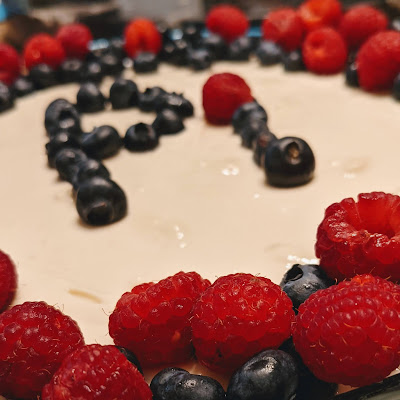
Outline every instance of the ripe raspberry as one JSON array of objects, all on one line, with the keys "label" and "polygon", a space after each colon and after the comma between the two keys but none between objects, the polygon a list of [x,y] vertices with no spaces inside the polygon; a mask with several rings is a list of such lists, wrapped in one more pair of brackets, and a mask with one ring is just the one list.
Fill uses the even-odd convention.
[{"label": "ripe raspberry", "polygon": [[302,42],[304,33],[304,29],[302,21],[296,12],[296,11],[290,8],[283,8],[278,10],[268,13],[262,24],[263,35],[264,39],[273,41],[277,43],[287,51],[290,51],[299,48]]},{"label": "ripe raspberry", "polygon": [[20,61],[19,56],[17,52],[13,47],[8,45],[4,43],[0,43],[0,81],[10,86],[19,75],[20,71]]},{"label": "ripe raspberry", "polygon": [[131,57],[135,57],[140,52],[150,52],[156,54],[159,52],[162,46],[162,37],[154,23],[147,19],[136,19],[127,25],[124,32],[125,40],[125,49],[127,54]]},{"label": "ripe raspberry", "polygon": [[155,284],[146,284],[135,287],[129,292],[122,295],[109,319],[109,332],[116,345],[123,346],[136,354],[141,364],[147,366],[186,361],[193,355],[189,318],[194,302],[210,283],[208,280],[204,280],[195,272],[186,273],[180,272]]},{"label": "ripe raspberry", "polygon": [[400,362],[400,287],[381,278],[368,275],[355,276],[351,281],[347,281],[315,293],[299,307],[299,313],[293,326],[293,340],[296,348],[304,362],[319,379],[329,382],[339,383],[354,386],[361,386],[380,381],[398,366]]},{"label": "ripe raspberry", "polygon": [[193,309],[191,322],[193,339],[197,359],[211,369],[222,371],[233,371],[255,354],[266,348],[278,348],[290,335],[290,327],[294,317],[293,306],[291,301],[281,288],[266,278],[240,273],[221,277],[200,296]]},{"label": "ripe raspberry", "polygon": [[368,273],[395,281],[400,281],[400,197],[381,192],[358,194],[358,202],[349,197],[338,203],[334,203],[326,209],[324,218],[318,228],[317,241],[315,246],[316,256],[320,258],[320,262],[329,276],[339,280],[352,277],[355,275]]},{"label": "ripe raspberry", "polygon": [[152,395],[151,390],[140,373],[115,346],[103,346],[96,344],[81,347],[70,354],[64,359],[60,367],[54,375],[50,383],[45,386],[42,393],[42,400],[62,400],[69,399],[102,400],[118,399],[119,400],[152,400]]},{"label": "ripe raspberry", "polygon": [[228,43],[245,34],[249,27],[249,23],[245,14],[237,7],[225,4],[222,4],[214,7],[210,10],[206,18],[206,25],[209,30],[221,36]]},{"label": "ripe raspberry", "polygon": [[43,302],[28,302],[15,306],[0,315],[0,394],[20,399],[32,399],[40,394],[44,385],[49,382],[53,374],[61,364],[64,357],[77,348],[84,344],[84,340],[76,322],[56,309]]},{"label": "ripe raspberry", "polygon": [[84,59],[86,55],[89,51],[89,43],[93,38],[92,34],[90,30],[86,25],[78,23],[66,25],[60,28],[57,33],[56,38],[62,45],[64,49],[67,56],[73,58]]},{"label": "ripe raspberry", "polygon": [[365,5],[353,6],[348,12],[346,12],[342,19],[339,27],[339,31],[346,41],[349,47],[353,49],[356,49],[362,45],[369,37],[378,32],[386,29],[388,25],[388,20],[385,14],[372,6]]},{"label": "ripe raspberry", "polygon": [[384,31],[376,34],[371,37],[363,44],[358,53],[356,61],[358,68],[360,86],[366,90],[372,91],[388,89],[392,87],[394,79],[400,71],[400,32],[390,31]]},{"label": "ripe raspberry", "polygon": [[62,63],[65,58],[65,52],[60,42],[47,34],[41,33],[31,37],[25,45],[24,52],[24,59],[27,69],[29,70],[36,65],[41,64],[46,64],[55,69]]},{"label": "ripe raspberry", "polygon": [[299,14],[307,31],[311,31],[322,27],[327,26],[337,27],[340,21],[342,16],[342,12],[341,3],[337,0],[308,0],[302,4],[299,8]]},{"label": "ripe raspberry", "polygon": [[14,296],[16,290],[17,284],[17,276],[14,264],[7,254],[0,251],[0,312],[4,311],[8,306],[11,302]]},{"label": "ripe raspberry", "polygon": [[230,123],[233,115],[237,108],[243,104],[252,101],[253,99],[250,88],[242,78],[236,75],[229,73],[223,73],[219,74],[215,74],[208,79],[203,88],[203,106],[206,119],[211,123],[221,125]]},{"label": "ripe raspberry", "polygon": [[345,66],[348,52],[344,41],[340,34],[333,29],[328,27],[315,30],[308,34],[303,44],[303,60],[308,70],[318,74],[334,74],[340,72]]}]

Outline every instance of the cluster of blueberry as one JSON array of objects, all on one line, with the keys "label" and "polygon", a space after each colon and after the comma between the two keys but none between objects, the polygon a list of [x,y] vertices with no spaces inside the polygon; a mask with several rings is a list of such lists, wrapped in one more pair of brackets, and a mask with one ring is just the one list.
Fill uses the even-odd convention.
[{"label": "cluster of blueberry", "polygon": [[95,127],[90,133],[83,133],[81,126],[80,113],[96,112],[104,110],[107,100],[95,83],[87,82],[82,84],[78,92],[76,106],[64,99],[54,100],[47,108],[45,114],[45,127],[50,140],[46,145],[49,166],[57,168],[60,178],[72,183],[75,195],[77,211],[84,222],[91,225],[104,225],[120,220],[126,214],[127,206],[126,196],[121,188],[110,179],[110,173],[100,160],[117,154],[122,146],[131,151],[144,151],[154,149],[158,144],[160,135],[178,133],[184,129],[183,119],[194,114],[193,104],[181,95],[167,92],[159,87],[148,88],[142,93],[133,81],[119,78],[111,85],[109,100],[113,109],[123,109],[137,106],[144,112],[156,111],[157,115],[152,125],[140,123],[131,126],[122,139],[114,127],[106,125]]}]

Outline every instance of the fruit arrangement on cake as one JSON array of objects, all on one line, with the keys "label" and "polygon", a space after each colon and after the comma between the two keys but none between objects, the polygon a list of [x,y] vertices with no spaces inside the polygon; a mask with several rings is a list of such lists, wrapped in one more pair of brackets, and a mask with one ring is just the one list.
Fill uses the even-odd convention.
[{"label": "fruit arrangement on cake", "polygon": [[29,39],[21,56],[8,45],[0,45],[1,166],[4,172],[0,264],[0,395],[7,399],[255,400],[259,399],[296,400],[360,399],[400,390],[400,374],[389,377],[400,365],[400,187],[393,161],[397,155],[398,98],[400,91],[400,33],[381,10],[363,5],[344,10],[337,0],[306,0],[298,9],[284,8],[267,13],[256,38],[245,15],[236,7],[225,5],[212,8],[203,25],[188,24],[179,29],[165,29],[146,19],[135,19],[126,28],[123,40],[116,39],[99,48],[86,25],[64,25],[54,37],[42,33]]}]

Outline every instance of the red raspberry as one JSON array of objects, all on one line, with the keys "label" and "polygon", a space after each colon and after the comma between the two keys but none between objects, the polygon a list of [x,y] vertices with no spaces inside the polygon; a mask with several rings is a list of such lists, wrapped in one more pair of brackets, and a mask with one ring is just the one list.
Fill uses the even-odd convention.
[{"label": "red raspberry", "polygon": [[362,46],[358,52],[356,62],[358,67],[358,71],[360,86],[366,90],[372,91],[388,89],[392,87],[394,79],[400,72],[400,32],[390,31],[384,31],[376,34],[369,38]]},{"label": "red raspberry", "polygon": [[318,378],[325,381],[355,386],[367,385],[380,381],[398,366],[400,362],[400,287],[381,278],[368,275],[362,275],[326,289],[318,291],[312,295],[300,307],[292,332],[294,345],[305,363]]},{"label": "red raspberry", "polygon": [[82,347],[69,354],[63,361],[60,367],[54,375],[50,383],[45,386],[42,393],[42,400],[57,400],[74,399],[97,400],[108,400],[112,399],[125,400],[152,400],[152,395],[151,390],[140,373],[115,346],[103,346],[96,344]]},{"label": "red raspberry", "polygon": [[386,29],[388,24],[388,20],[385,14],[372,6],[365,5],[353,6],[348,12],[346,12],[342,19],[339,27],[339,31],[346,41],[350,48],[355,49],[361,46],[369,37],[378,32]]},{"label": "red raspberry", "polygon": [[341,19],[342,15],[342,10],[341,3],[337,0],[308,0],[302,4],[299,8],[299,14],[305,26],[306,30],[310,31],[326,26],[330,26],[337,27]]},{"label": "red raspberry", "polygon": [[245,14],[237,7],[225,4],[222,4],[214,7],[210,10],[206,18],[206,25],[209,30],[221,36],[228,43],[245,34],[249,27],[249,23]]},{"label": "red raspberry", "polygon": [[241,273],[218,278],[201,296],[194,306],[191,319],[193,342],[198,360],[211,369],[222,371],[233,371],[255,354],[266,348],[278,348],[290,335],[290,328],[294,317],[293,306],[291,301],[281,288],[266,278]]},{"label": "red raspberry", "polygon": [[67,56],[73,58],[84,59],[86,55],[89,51],[89,43],[93,38],[92,34],[90,30],[86,25],[78,23],[66,25],[60,28],[57,33],[56,38],[62,45],[64,49]]},{"label": "red raspberry", "polygon": [[27,69],[29,70],[36,65],[41,64],[46,64],[55,69],[62,63],[65,58],[65,52],[60,42],[47,34],[41,33],[31,37],[25,45],[24,52],[24,58]]},{"label": "red raspberry", "polygon": [[206,118],[210,123],[220,125],[229,124],[234,113],[238,107],[245,103],[253,100],[250,88],[242,78],[236,75],[229,73],[220,73],[212,76],[208,79],[203,88],[203,106]]},{"label": "red raspberry", "polygon": [[14,296],[16,290],[17,284],[17,276],[15,267],[12,261],[7,254],[0,251],[0,312],[4,311],[8,306],[11,302]]},{"label": "red raspberry", "polygon": [[56,309],[43,302],[28,302],[15,306],[0,315],[0,394],[20,399],[32,399],[40,394],[44,385],[49,382],[53,374],[59,367],[64,357],[77,348],[84,344],[84,340],[76,322]]},{"label": "red raspberry", "polygon": [[345,66],[348,53],[345,42],[338,32],[331,28],[325,27],[313,31],[308,34],[303,44],[303,60],[308,70],[318,74],[334,74],[342,71]]},{"label": "red raspberry", "polygon": [[263,37],[267,40],[271,40],[277,43],[286,50],[289,51],[297,49],[302,43],[304,32],[303,22],[296,12],[296,11],[290,8],[283,8],[278,10],[268,13],[262,24]]},{"label": "red raspberry", "polygon": [[316,256],[320,258],[320,263],[330,277],[340,280],[359,274],[369,273],[395,281],[400,281],[400,196],[378,192],[358,194],[358,203],[351,198],[347,198],[338,203],[334,203],[326,209],[324,218],[318,228],[317,241],[315,246]]},{"label": "red raspberry", "polygon": [[156,54],[161,50],[162,44],[162,38],[155,24],[151,21],[147,19],[136,19],[127,25],[125,29],[125,49],[127,54],[131,57],[135,57],[140,52],[150,52]]},{"label": "red raspberry", "polygon": [[0,81],[10,86],[14,81],[20,74],[20,61],[19,56],[17,52],[13,47],[8,45],[4,43],[0,43]]},{"label": "red raspberry", "polygon": [[153,284],[146,284],[135,287],[129,292],[122,295],[109,319],[109,332],[116,345],[122,346],[135,353],[142,365],[150,366],[185,361],[192,357],[193,351],[189,318],[194,302],[210,283],[208,280],[204,280],[195,272],[186,273],[180,272],[175,275]]}]

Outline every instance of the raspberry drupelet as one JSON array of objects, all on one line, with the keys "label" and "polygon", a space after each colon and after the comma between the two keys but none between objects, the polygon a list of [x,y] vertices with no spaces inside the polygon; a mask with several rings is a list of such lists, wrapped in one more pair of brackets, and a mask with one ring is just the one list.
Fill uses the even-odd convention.
[{"label": "raspberry drupelet", "polygon": [[12,300],[14,296],[17,286],[17,275],[14,263],[12,261],[8,255],[0,251],[0,312],[4,311],[8,307]]}]

